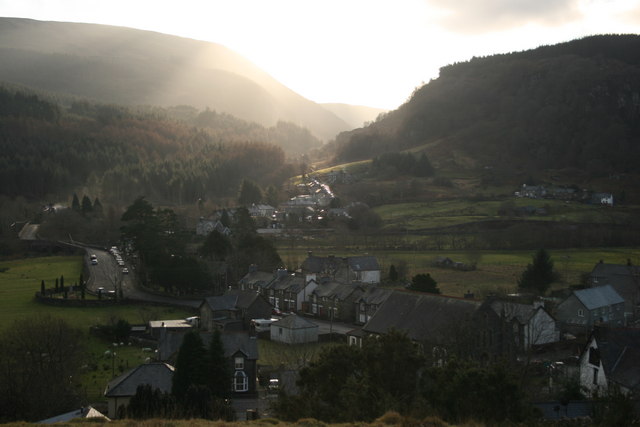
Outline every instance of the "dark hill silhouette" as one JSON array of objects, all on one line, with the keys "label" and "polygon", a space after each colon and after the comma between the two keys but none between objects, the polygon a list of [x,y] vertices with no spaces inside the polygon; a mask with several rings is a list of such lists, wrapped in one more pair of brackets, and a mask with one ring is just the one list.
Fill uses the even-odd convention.
[{"label": "dark hill silhouette", "polygon": [[325,154],[333,156],[335,163],[373,158],[383,153],[423,147],[436,167],[494,168],[504,171],[538,171],[546,169],[578,169],[591,175],[637,172],[637,161],[640,157],[640,35],[606,35],[589,37],[571,42],[520,52],[473,59],[441,68],[440,76],[417,90],[406,104],[367,127],[340,134],[333,143],[325,148]]},{"label": "dark hill silhouette", "polygon": [[128,28],[89,24],[46,22],[14,18],[0,18],[0,81],[24,85],[51,92],[69,94],[102,102],[129,105],[156,105],[161,106],[190,105],[200,109],[208,108],[271,127],[280,119],[306,127],[319,137],[328,140],[340,132],[350,129],[349,125],[330,111],[290,90],[241,56],[218,44]]}]

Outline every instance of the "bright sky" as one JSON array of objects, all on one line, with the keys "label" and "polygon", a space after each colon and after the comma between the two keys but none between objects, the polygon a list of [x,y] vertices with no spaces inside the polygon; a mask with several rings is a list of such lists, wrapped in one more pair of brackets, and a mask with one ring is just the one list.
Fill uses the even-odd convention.
[{"label": "bright sky", "polygon": [[545,44],[553,44],[589,35],[611,33],[640,33],[640,0],[0,0],[0,16],[30,18],[40,20],[98,23],[150,30],[219,43],[241,54],[293,90],[315,102],[337,102],[394,109],[407,100],[413,90],[437,76],[440,67],[479,56],[525,50]]}]

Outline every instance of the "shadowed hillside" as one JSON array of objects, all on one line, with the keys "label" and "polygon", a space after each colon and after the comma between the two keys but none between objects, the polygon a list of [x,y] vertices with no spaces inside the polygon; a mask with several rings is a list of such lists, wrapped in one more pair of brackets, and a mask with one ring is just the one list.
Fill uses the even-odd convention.
[{"label": "shadowed hillside", "polygon": [[35,21],[26,19],[0,18],[0,80],[30,86],[38,89],[90,98],[103,102],[130,105],[190,105],[200,109],[208,108],[271,127],[280,119],[309,128],[319,138],[329,139],[351,127],[335,115],[287,88],[241,56],[218,44],[177,37],[153,32],[101,25]]},{"label": "shadowed hillside", "polygon": [[473,59],[441,68],[439,77],[417,90],[408,102],[366,128],[343,133],[324,151],[338,163],[372,158],[386,152],[423,147],[436,168],[477,170],[490,169],[509,174],[522,173],[537,175],[540,171],[554,169],[575,169],[592,177],[636,172],[640,149],[640,35],[616,36],[591,37],[553,46],[545,46],[529,51]]}]

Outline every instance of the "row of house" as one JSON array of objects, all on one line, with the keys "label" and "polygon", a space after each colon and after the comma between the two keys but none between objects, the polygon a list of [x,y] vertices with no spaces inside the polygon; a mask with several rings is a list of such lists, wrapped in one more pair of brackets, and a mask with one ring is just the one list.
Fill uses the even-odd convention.
[{"label": "row of house", "polygon": [[550,186],[546,187],[542,185],[531,185],[523,184],[521,188],[514,193],[516,197],[539,199],[548,199],[571,200],[581,201],[599,205],[614,206],[614,198],[612,193],[602,192],[590,192],[587,190],[580,190],[570,187]]}]

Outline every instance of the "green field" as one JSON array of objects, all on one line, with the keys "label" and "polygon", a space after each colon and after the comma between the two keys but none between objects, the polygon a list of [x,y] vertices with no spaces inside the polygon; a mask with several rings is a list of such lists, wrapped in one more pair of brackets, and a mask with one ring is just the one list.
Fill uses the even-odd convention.
[{"label": "green field", "polygon": [[383,219],[383,229],[397,229],[416,230],[452,226],[466,223],[491,219],[507,219],[509,216],[498,216],[498,210],[506,208],[520,208],[530,206],[536,208],[543,208],[547,211],[547,215],[538,215],[525,217],[530,220],[587,223],[601,223],[620,224],[629,223],[638,215],[638,209],[633,207],[615,208],[610,208],[574,202],[569,203],[559,200],[516,198],[509,198],[502,200],[479,201],[460,199],[413,203],[388,204],[376,207],[374,211]]},{"label": "green field", "polygon": [[[505,251],[475,250],[471,251],[421,251],[399,250],[366,250],[367,254],[376,256],[381,268],[383,280],[387,274],[391,265],[406,264],[408,278],[420,273],[429,273],[437,282],[443,294],[455,296],[461,296],[470,291],[478,297],[483,297],[489,293],[498,291],[515,292],[517,288],[517,278],[532,260],[535,250]],[[591,249],[566,249],[549,251],[556,269],[562,276],[562,280],[552,287],[561,288],[580,283],[581,274],[592,271],[595,264],[601,260],[608,263],[625,264],[629,258],[635,265],[640,264],[640,248],[595,248]],[[307,256],[307,251],[312,250],[314,255],[321,256],[333,255],[338,256],[349,256],[362,255],[364,251],[354,248],[339,251],[332,248],[313,246],[306,242],[308,246],[292,248],[280,247],[279,253],[284,262],[298,267]],[[476,271],[459,271],[434,267],[433,263],[439,257],[448,257],[455,261],[468,264],[477,263]]]},{"label": "green field", "polygon": [[[30,258],[0,262],[0,332],[25,317],[40,314],[48,314],[64,319],[70,324],[85,332],[86,348],[88,353],[87,364],[83,369],[83,386],[90,403],[102,400],[102,394],[107,383],[113,376],[144,362],[150,353],[143,351],[141,346],[131,345],[115,346],[111,340],[102,339],[89,334],[89,327],[97,325],[108,325],[122,318],[133,324],[142,324],[149,320],[184,318],[194,314],[178,308],[135,305],[123,305],[104,307],[61,307],[42,304],[35,300],[34,295],[40,288],[40,284],[43,279],[48,288],[53,287],[56,278],[64,276],[66,285],[72,284],[78,281],[82,267],[83,256],[53,256],[52,257]],[[107,350],[115,352],[116,357],[104,354]]]}]

